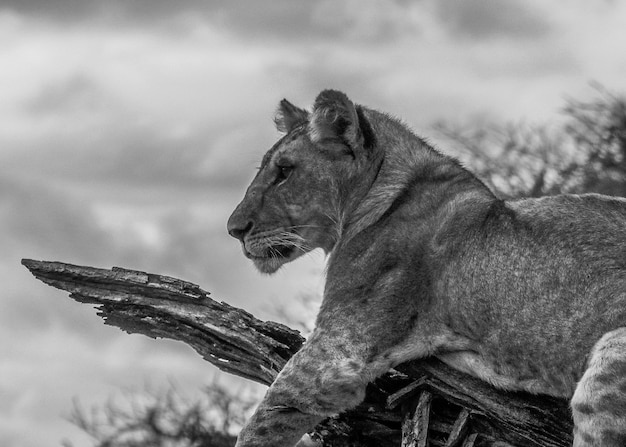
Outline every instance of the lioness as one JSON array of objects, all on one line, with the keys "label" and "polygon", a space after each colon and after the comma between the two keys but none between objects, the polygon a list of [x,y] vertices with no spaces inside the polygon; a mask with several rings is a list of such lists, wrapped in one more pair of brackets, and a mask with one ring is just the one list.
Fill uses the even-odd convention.
[{"label": "lioness", "polygon": [[237,446],[294,446],[301,436],[324,418],[355,406],[363,399],[366,384],[395,365],[411,359],[436,356],[448,364],[503,389],[570,397],[575,425],[574,446],[626,446],[626,200],[595,195],[568,195],[522,200],[499,200],[483,183],[453,159],[438,152],[392,117],[352,102],[341,92],[326,89],[317,96],[311,113],[282,100],[275,123],[286,134],[264,155],[262,166],[227,223],[229,233],[241,241],[244,252],[262,273],[270,273],[318,246],[329,254],[324,296],[314,331],[300,351],[285,365],[238,439]]}]

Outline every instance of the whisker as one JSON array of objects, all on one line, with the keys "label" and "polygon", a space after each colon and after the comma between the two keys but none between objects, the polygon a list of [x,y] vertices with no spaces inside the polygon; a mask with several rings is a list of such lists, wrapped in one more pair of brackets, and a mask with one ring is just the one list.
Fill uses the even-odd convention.
[{"label": "whisker", "polygon": [[341,239],[341,237],[344,231],[344,217],[343,212],[340,211],[340,208],[337,207],[336,213],[332,214],[328,212],[324,212],[325,217],[326,217],[334,224],[334,228],[337,240]]},{"label": "whisker", "polygon": [[324,227],[320,225],[308,224],[306,225],[296,225],[284,227],[286,230],[290,230],[302,228],[324,228]]},{"label": "whisker", "polygon": [[270,245],[268,248],[269,248],[269,253],[270,257],[275,258],[279,258],[280,256],[280,254],[277,249]]},{"label": "whisker", "polygon": [[291,246],[303,252],[307,252],[312,250],[305,239],[301,236],[297,234],[288,232],[282,232],[275,235],[271,238],[271,242],[275,244]]}]

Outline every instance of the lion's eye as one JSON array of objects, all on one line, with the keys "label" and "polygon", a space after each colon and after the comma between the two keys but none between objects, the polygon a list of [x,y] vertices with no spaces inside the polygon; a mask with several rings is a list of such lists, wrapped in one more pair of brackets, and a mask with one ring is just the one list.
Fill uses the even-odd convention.
[{"label": "lion's eye", "polygon": [[276,184],[280,184],[287,180],[293,171],[293,166],[278,166],[278,172],[276,180]]}]

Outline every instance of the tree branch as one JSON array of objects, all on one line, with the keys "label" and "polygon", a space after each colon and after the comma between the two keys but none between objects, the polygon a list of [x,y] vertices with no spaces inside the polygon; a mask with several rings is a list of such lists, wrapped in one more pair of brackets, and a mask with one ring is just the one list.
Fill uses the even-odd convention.
[{"label": "tree branch", "polygon": [[191,346],[205,359],[224,371],[269,385],[287,361],[300,347],[305,340],[298,332],[278,323],[261,321],[243,310],[231,306],[223,302],[219,303],[209,297],[209,293],[192,283],[165,276],[118,268],[110,270],[78,266],[56,262],[35,261],[26,259],[21,262],[39,279],[47,284],[70,293],[70,297],[79,302],[95,304],[106,325],[116,326],[129,333],[140,333],[153,338],[168,338],[181,341]]},{"label": "tree branch", "polygon": [[[517,446],[542,447],[565,447],[571,445],[572,427],[567,402],[547,397],[497,391],[481,381],[457,371],[434,359],[405,363],[369,385],[365,402],[354,410],[329,419],[316,428],[316,437],[333,446],[399,446],[404,435],[406,445],[426,445],[424,439],[431,445],[493,445],[497,441]],[[95,305],[106,324],[118,327],[129,333],[141,333],[153,338],[162,337],[181,341],[191,346],[205,359],[223,371],[269,385],[287,361],[303,345],[304,339],[298,332],[278,323],[260,321],[245,311],[211,299],[208,293],[195,284],[165,276],[118,268],[109,270],[68,264],[24,259],[22,263],[39,279],[49,285],[67,291],[74,300]],[[417,404],[418,416],[412,416]]]}]

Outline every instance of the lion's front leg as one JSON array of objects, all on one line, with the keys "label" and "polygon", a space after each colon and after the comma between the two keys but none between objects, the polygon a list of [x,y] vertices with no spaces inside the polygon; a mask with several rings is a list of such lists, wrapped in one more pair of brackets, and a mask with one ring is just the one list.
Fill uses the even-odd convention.
[{"label": "lion's front leg", "polygon": [[311,414],[304,413],[297,409],[279,405],[274,406],[263,401],[254,414],[240,433],[235,447],[287,446],[294,447],[304,433],[321,421],[323,417]]},{"label": "lion's front leg", "polygon": [[364,357],[357,346],[344,338],[333,337],[318,330],[311,337],[303,347],[286,365],[272,385],[255,413],[240,433],[236,447],[293,447],[302,436],[325,418],[358,405],[364,398],[366,386],[371,376]]}]

